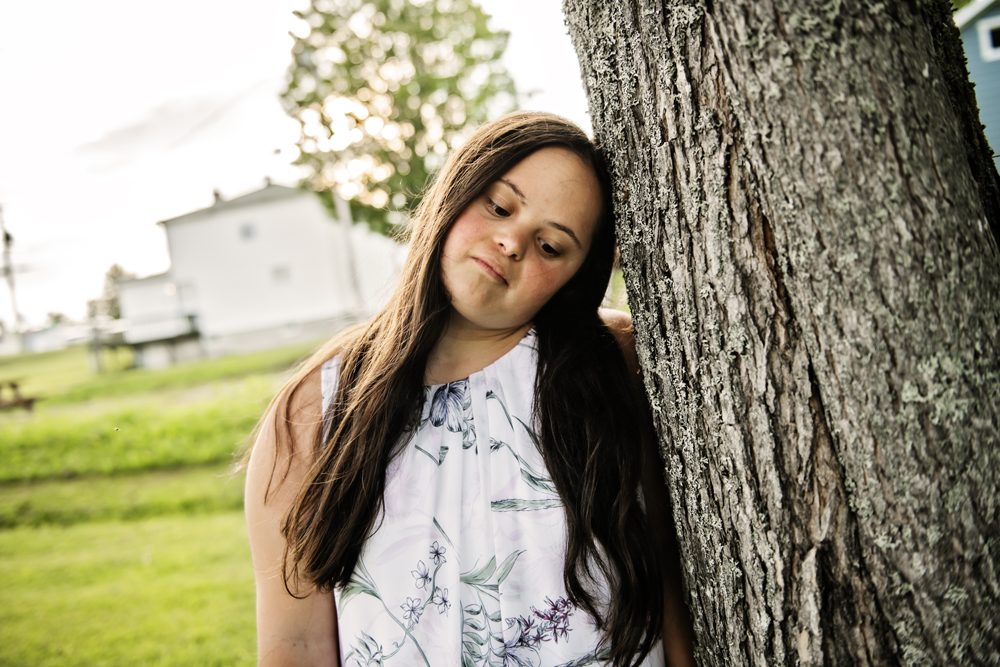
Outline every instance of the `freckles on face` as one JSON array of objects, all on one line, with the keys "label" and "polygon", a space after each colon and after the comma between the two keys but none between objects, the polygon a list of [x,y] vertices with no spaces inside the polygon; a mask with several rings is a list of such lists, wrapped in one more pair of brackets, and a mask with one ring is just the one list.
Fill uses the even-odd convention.
[{"label": "freckles on face", "polygon": [[483,328],[499,329],[519,326],[529,322],[553,295],[572,278],[587,257],[601,208],[600,186],[592,169],[577,155],[564,148],[546,147],[533,153],[518,163],[464,209],[450,228],[442,249],[441,271],[445,287],[451,300],[454,315]]}]

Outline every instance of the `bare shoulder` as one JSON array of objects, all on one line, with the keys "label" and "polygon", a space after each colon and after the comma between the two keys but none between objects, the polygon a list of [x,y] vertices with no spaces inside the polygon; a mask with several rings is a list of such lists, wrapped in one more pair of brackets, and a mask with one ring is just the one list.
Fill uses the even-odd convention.
[{"label": "bare shoulder", "polygon": [[633,372],[638,373],[639,369],[638,359],[635,347],[633,323],[630,314],[618,310],[602,308],[598,311],[601,319],[615,337],[630,368]]},{"label": "bare shoulder", "polygon": [[[283,388],[279,396],[284,400],[274,400],[268,407],[257,430],[247,468],[245,503],[248,514],[253,511],[284,512],[295,496],[313,461],[314,447],[322,422],[321,367],[312,370],[297,383]],[[264,505],[274,506],[265,511]]]},{"label": "bare shoulder", "polygon": [[265,462],[283,461],[287,464],[291,458],[301,465],[310,463],[311,449],[321,423],[323,409],[321,385],[321,367],[311,370],[297,385],[283,388],[282,392],[287,392],[286,402],[276,400],[269,405],[260,425],[251,455],[250,464]]},{"label": "bare shoulder", "polygon": [[315,442],[322,419],[321,367],[316,367],[287,390],[287,411],[281,407],[284,401],[274,401],[262,419],[248,464],[244,499],[246,520],[255,579],[259,664],[264,666],[298,664],[337,664],[336,617],[332,594],[314,589],[300,589],[297,596],[290,595],[285,585],[285,558],[286,544],[282,529],[286,514],[294,504],[299,490],[309,477]]},{"label": "bare shoulder", "polygon": [[310,371],[289,397],[288,412],[289,425],[295,439],[295,445],[303,444],[311,445],[314,441],[323,418],[322,374],[322,364]]}]

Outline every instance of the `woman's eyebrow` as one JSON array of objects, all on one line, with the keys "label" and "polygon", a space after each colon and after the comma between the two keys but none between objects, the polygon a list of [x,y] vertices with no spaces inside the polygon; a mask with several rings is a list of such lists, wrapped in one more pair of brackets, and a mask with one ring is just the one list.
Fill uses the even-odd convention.
[{"label": "woman's eyebrow", "polygon": [[579,239],[573,230],[565,225],[554,221],[548,221],[549,225],[563,232],[571,238],[578,248],[582,250],[582,245]]},{"label": "woman's eyebrow", "polygon": [[501,177],[499,181],[505,184],[517,195],[520,200],[522,204],[527,204],[526,198],[519,188],[511,181],[505,177]]},{"label": "woman's eyebrow", "polygon": [[[568,235],[578,248],[582,249],[582,243],[572,229],[561,223],[553,221],[549,221],[546,223]],[[498,180],[508,186],[517,196],[523,205],[527,205],[526,198],[519,188],[511,181],[508,178],[502,177]]]}]

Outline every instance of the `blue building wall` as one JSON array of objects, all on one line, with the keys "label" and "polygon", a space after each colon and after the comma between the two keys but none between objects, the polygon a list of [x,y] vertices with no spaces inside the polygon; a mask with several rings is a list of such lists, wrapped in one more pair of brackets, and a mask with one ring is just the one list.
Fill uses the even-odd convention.
[{"label": "blue building wall", "polygon": [[975,85],[975,91],[980,113],[981,122],[985,125],[987,138],[995,156],[994,160],[1000,169],[1000,161],[996,154],[1000,152],[1000,59],[985,63],[981,56],[978,25],[981,21],[991,19],[1000,19],[1000,2],[996,2],[990,9],[983,12],[967,24],[961,33],[965,52],[967,56],[970,78]]}]

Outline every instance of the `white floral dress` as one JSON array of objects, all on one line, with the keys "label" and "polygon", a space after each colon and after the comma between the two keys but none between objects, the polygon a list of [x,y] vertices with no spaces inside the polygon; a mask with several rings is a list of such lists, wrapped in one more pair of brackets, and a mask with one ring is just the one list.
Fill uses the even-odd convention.
[{"label": "white floral dress", "polygon": [[[342,665],[563,667],[606,664],[596,652],[599,636],[588,614],[568,601],[563,583],[566,524],[561,502],[544,464],[530,419],[537,360],[536,337],[532,329],[511,351],[466,379],[426,387],[421,421],[404,449],[387,468],[384,518],[364,546],[350,585],[335,592]],[[325,363],[321,374],[324,405],[329,405],[336,384],[337,359]],[[664,665],[659,642],[642,665],[649,667]]]}]

